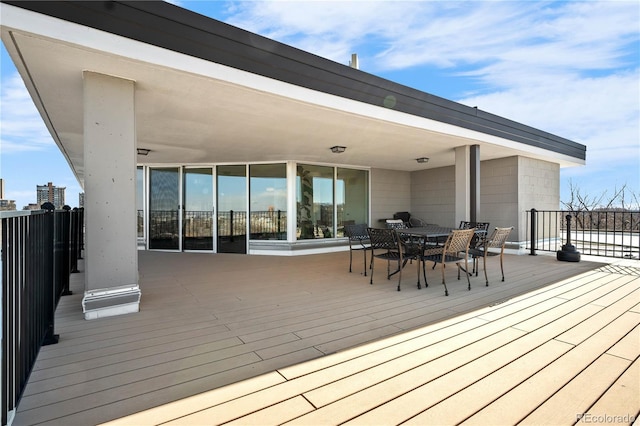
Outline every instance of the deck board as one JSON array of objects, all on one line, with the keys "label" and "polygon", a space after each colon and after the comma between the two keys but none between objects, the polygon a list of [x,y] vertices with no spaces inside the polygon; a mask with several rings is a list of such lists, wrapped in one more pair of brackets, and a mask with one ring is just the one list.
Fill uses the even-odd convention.
[{"label": "deck board", "polygon": [[[414,264],[403,275],[402,292],[395,291],[397,280],[375,279],[373,286],[361,273],[348,273],[348,253],[277,258],[258,256],[141,252],[139,260],[142,292],[141,313],[84,322],[80,308],[82,282],[77,283],[73,295],[61,300],[56,332],[61,334],[61,344],[43,347],[15,420],[14,425],[49,424],[156,424],[173,421],[177,424],[236,422],[240,424],[288,422],[301,424],[375,420],[387,410],[395,420],[394,404],[411,405],[408,401],[423,401],[397,419],[446,413],[447,400],[485,386],[492,391],[464,415],[470,422],[546,374],[556,364],[572,367],[605,355],[631,363],[636,347],[629,334],[637,324],[639,277],[604,269],[602,263],[566,263],[547,256],[506,256],[506,282],[499,281],[499,268],[490,268],[490,286],[485,288],[483,274],[472,278],[472,290],[457,282],[455,270],[447,278],[451,295],[445,298],[438,271],[427,270],[430,287],[416,289]],[[504,373],[524,362],[520,377]],[[572,337],[565,335],[569,343],[556,338],[574,327]],[[536,408],[523,405],[520,419]],[[427,407],[424,392],[437,395]],[[594,317],[611,322],[598,328]],[[538,357],[542,347],[553,349]],[[491,378],[502,386],[490,386]],[[624,383],[624,375],[613,380]]]},{"label": "deck board", "polygon": [[591,419],[606,419],[600,423],[627,425],[632,424],[637,420],[640,413],[640,403],[638,398],[640,394],[640,359],[636,358],[633,363],[599,399],[588,409],[588,413]]},{"label": "deck board", "polygon": [[458,392],[454,393],[445,392],[438,397],[439,402],[408,420],[405,424],[414,425],[443,424],[457,424],[476,412],[482,409],[500,396],[527,379],[545,366],[553,362],[572,348],[569,344],[553,341],[547,342],[516,359]]},{"label": "deck board", "polygon": [[605,354],[597,359],[578,375],[554,394],[522,421],[522,425],[538,425],[543,422],[549,424],[572,424],[578,419],[578,415],[587,411],[600,397],[603,389],[609,388],[630,365],[630,361]]},{"label": "deck board", "polygon": [[[513,389],[465,421],[464,424],[485,425],[497,421],[502,424],[515,424],[519,422],[552,395],[559,391],[563,386],[581,371],[589,366],[595,359],[614,345],[634,328],[638,326],[638,317],[628,314],[617,318],[603,328],[601,333],[582,342],[572,350],[552,364],[547,366],[524,382]],[[545,420],[544,424],[548,424]]]}]

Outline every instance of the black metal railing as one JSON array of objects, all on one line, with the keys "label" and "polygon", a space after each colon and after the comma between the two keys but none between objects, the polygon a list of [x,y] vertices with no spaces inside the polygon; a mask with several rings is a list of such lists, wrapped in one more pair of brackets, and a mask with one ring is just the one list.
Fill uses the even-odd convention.
[{"label": "black metal railing", "polygon": [[2,318],[2,425],[7,425],[9,414],[16,408],[42,345],[57,343],[58,337],[55,333],[54,320],[55,309],[62,295],[71,294],[69,290],[69,273],[78,271],[77,264],[83,248],[83,209],[66,209],[60,210],[43,210],[24,213],[4,214],[1,220]]},{"label": "black metal railing", "polygon": [[[640,211],[615,210],[569,211],[563,210],[545,211],[533,209],[527,212],[527,248],[533,255],[537,250],[544,251],[559,251],[566,240],[568,234],[572,243],[581,254],[586,255],[639,259],[640,255]],[[570,216],[571,229],[566,229],[566,216]]]}]

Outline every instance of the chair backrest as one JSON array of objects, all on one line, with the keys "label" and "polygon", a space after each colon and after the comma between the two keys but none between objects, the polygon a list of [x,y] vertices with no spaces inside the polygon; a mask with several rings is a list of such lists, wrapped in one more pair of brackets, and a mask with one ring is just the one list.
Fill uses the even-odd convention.
[{"label": "chair backrest", "polygon": [[471,248],[478,248],[484,245],[486,240],[490,224],[489,222],[477,222],[461,221],[460,224],[459,229],[468,229],[473,228],[484,231],[484,232],[480,234],[476,232],[472,238],[470,245]]},{"label": "chair backrest", "polygon": [[483,230],[487,233],[490,225],[490,223],[488,222],[479,222],[461,221],[459,227],[459,229],[467,229],[474,228],[477,230]]},{"label": "chair backrest", "polygon": [[388,229],[408,229],[409,227],[406,222],[405,222],[401,219],[387,219],[386,221],[386,225]]},{"label": "chair backrest", "polygon": [[505,244],[508,237],[512,231],[513,227],[500,228],[496,227],[491,236],[487,240],[487,248],[503,248]]},{"label": "chair backrest", "polygon": [[393,215],[393,219],[399,219],[406,223],[408,223],[410,220],[411,214],[408,212],[397,212]]},{"label": "chair backrest", "polygon": [[368,240],[369,236],[367,231],[368,225],[366,224],[352,224],[350,225],[345,225],[344,228],[345,235],[352,241],[357,241]]},{"label": "chair backrest", "polygon": [[401,251],[399,239],[395,229],[373,228],[367,228],[368,233],[372,249],[378,249],[394,250]]},{"label": "chair backrest", "polygon": [[468,252],[470,242],[473,237],[475,233],[475,227],[470,229],[460,229],[452,230],[448,237],[443,249],[444,254],[453,254],[461,252]]}]

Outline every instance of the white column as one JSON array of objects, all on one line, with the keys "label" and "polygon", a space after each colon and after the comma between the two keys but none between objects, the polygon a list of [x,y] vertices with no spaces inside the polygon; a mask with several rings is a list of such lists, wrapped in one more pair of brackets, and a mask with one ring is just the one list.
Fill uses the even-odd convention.
[{"label": "white column", "polygon": [[470,147],[468,146],[455,147],[455,227],[462,221],[468,221],[470,214]]},{"label": "white column", "polygon": [[87,320],[139,311],[140,292],[138,284],[138,264],[136,218],[136,136],[134,102],[135,82],[92,72],[84,72],[84,157],[85,179],[85,290],[83,308]]}]

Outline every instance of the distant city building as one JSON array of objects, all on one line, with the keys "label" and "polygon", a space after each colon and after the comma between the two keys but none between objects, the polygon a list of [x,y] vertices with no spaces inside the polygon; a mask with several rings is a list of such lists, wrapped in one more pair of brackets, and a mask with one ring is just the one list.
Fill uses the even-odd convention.
[{"label": "distant city building", "polygon": [[16,207],[15,200],[12,200],[0,199],[0,211],[16,210]]},{"label": "distant city building", "polygon": [[15,200],[9,200],[5,199],[5,191],[4,180],[0,178],[0,211],[16,210],[16,207]]},{"label": "distant city building", "polygon": [[38,185],[37,188],[37,204],[40,206],[45,203],[48,202],[52,203],[56,209],[62,208],[65,204],[65,191],[66,187],[56,187],[50,181],[47,185],[42,186]]},{"label": "distant city building", "polygon": [[29,203],[28,205],[23,207],[23,210],[40,210],[40,205],[36,203]]},{"label": "distant city building", "polygon": [[78,203],[79,208],[83,208],[84,206],[84,192],[80,193],[79,194],[79,205]]}]

